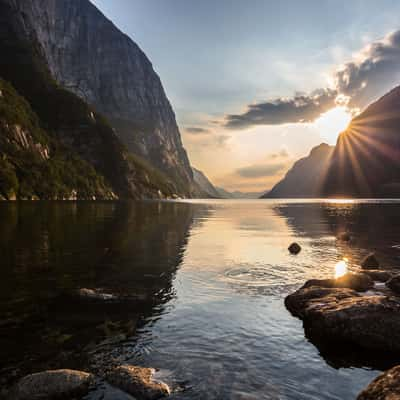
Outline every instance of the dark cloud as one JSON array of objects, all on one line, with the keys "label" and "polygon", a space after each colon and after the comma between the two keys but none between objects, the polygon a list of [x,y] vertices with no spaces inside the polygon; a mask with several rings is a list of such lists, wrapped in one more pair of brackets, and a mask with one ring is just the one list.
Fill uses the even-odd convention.
[{"label": "dark cloud", "polygon": [[384,39],[376,41],[369,45],[352,61],[347,63],[339,69],[335,76],[337,91],[342,94],[349,96],[349,107],[363,108],[371,102],[382,95],[395,86],[399,84],[400,78],[400,30],[387,35]]},{"label": "dark cloud", "polygon": [[184,129],[187,133],[194,134],[209,134],[211,133],[209,129],[197,127],[188,127]]},{"label": "dark cloud", "polygon": [[337,95],[336,91],[329,89],[322,89],[314,91],[310,94],[297,94],[292,98],[279,98],[271,101],[249,105],[247,111],[242,114],[232,115],[227,115],[225,126],[232,129],[244,129],[256,125],[278,125],[288,123],[310,122],[316,119],[323,113],[327,111],[335,105],[335,99]]},{"label": "dark cloud", "polygon": [[340,99],[350,108],[357,108],[362,109],[400,83],[400,29],[388,35],[381,40],[375,41],[365,48],[352,61],[345,64],[334,74],[334,89],[320,89],[308,94],[297,94],[291,98],[282,98],[250,105],[244,113],[226,116],[224,126],[233,129],[243,129],[258,125],[278,125],[288,123],[312,122],[322,114],[338,104]]},{"label": "dark cloud", "polygon": [[285,162],[280,162],[278,163],[262,164],[258,164],[246,167],[240,168],[236,170],[236,174],[243,178],[257,178],[273,176],[284,169],[287,166]]}]

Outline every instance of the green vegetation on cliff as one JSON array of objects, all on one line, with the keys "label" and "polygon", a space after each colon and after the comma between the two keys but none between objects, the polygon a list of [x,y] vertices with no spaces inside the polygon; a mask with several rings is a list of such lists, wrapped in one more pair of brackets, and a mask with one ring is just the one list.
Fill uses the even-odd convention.
[{"label": "green vegetation on cliff", "polygon": [[41,199],[61,199],[75,196],[79,198],[88,199],[95,197],[112,198],[111,188],[105,183],[103,178],[97,174],[93,167],[69,151],[41,128],[39,119],[25,99],[18,95],[10,84],[0,78],[0,193],[4,198]]}]

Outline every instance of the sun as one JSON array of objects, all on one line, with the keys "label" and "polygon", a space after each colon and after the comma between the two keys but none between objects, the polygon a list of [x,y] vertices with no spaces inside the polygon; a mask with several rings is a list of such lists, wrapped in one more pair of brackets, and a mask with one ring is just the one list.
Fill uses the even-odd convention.
[{"label": "sun", "polygon": [[317,119],[314,122],[315,127],[317,128],[322,139],[323,139],[329,144],[336,144],[337,139],[340,133],[345,130],[348,126],[350,122],[352,117],[350,113],[346,107],[342,106],[338,106],[323,114]]}]

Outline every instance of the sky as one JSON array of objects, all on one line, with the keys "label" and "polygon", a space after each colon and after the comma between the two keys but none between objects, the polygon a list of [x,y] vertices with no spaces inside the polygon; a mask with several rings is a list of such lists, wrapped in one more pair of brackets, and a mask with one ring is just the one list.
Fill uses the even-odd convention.
[{"label": "sky", "polygon": [[203,171],[214,184],[229,190],[266,191],[280,180],[296,160],[307,155],[313,147],[323,142],[333,144],[354,115],[400,82],[400,1],[396,0],[307,0],[301,1],[235,0],[92,0],[95,5],[124,32],[138,44],[150,59],[163,84],[176,114],[185,147],[193,166]]}]

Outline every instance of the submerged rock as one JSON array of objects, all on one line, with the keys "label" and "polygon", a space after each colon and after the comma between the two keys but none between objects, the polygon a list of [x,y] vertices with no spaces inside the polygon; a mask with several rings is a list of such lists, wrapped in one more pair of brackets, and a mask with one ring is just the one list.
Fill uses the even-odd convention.
[{"label": "submerged rock", "polygon": [[304,288],[315,286],[327,288],[347,288],[352,289],[358,291],[365,291],[372,288],[374,285],[373,281],[367,274],[361,273],[348,273],[343,276],[339,278],[333,279],[327,279],[321,280],[315,279],[307,281],[303,287]]},{"label": "submerged rock", "polygon": [[397,294],[400,294],[400,275],[396,275],[386,282],[386,286],[391,289],[391,290]]},{"label": "submerged rock", "polygon": [[94,375],[85,372],[65,369],[61,370],[46,371],[29,375],[21,379],[16,385],[12,392],[11,397],[12,400],[50,400],[64,398],[72,399],[75,396],[84,396],[89,390],[90,385],[94,382]]},{"label": "submerged rock", "polygon": [[323,288],[316,286],[303,287],[285,299],[285,305],[292,314],[303,320],[306,333],[309,338],[315,342],[350,343],[365,349],[400,353],[400,299],[379,295],[364,296],[351,289],[339,288]]},{"label": "submerged rock", "polygon": [[365,257],[361,263],[361,267],[364,269],[378,269],[380,268],[380,264],[375,254],[376,253],[371,253]]},{"label": "submerged rock", "polygon": [[77,293],[80,298],[91,300],[102,301],[114,301],[119,300],[117,296],[111,293],[105,293],[102,289],[98,289],[80,288]]},{"label": "submerged rock", "polygon": [[374,380],[370,384],[367,388],[358,395],[357,400],[395,400],[400,399],[400,366],[396,366],[380,375]]},{"label": "submerged rock", "polygon": [[302,249],[300,245],[297,243],[292,243],[289,247],[288,249],[290,253],[296,255],[300,253]]},{"label": "submerged rock", "polygon": [[154,369],[140,367],[128,365],[123,365],[115,368],[107,374],[106,379],[110,384],[130,394],[139,400],[155,400],[170,395],[170,388],[165,383],[153,381]]}]

